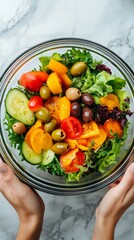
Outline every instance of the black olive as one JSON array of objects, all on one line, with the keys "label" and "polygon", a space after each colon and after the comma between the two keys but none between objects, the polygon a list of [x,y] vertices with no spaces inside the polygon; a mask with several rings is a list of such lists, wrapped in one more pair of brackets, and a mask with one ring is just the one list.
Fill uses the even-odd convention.
[{"label": "black olive", "polygon": [[75,117],[79,117],[81,113],[81,107],[79,103],[77,102],[73,102],[71,105],[71,115]]},{"label": "black olive", "polygon": [[94,103],[94,99],[93,96],[88,93],[83,93],[82,96],[82,102],[89,106],[93,104]]},{"label": "black olive", "polygon": [[82,113],[82,119],[84,123],[85,123],[89,122],[93,120],[93,114],[92,110],[88,107],[84,107]]}]

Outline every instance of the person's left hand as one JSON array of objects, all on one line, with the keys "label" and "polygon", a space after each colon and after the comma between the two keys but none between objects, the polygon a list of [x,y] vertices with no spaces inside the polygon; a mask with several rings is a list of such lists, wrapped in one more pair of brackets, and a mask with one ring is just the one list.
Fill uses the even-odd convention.
[{"label": "person's left hand", "polygon": [[39,237],[42,227],[44,212],[45,208],[44,203],[40,196],[33,190],[25,184],[19,181],[19,180],[14,174],[12,169],[1,160],[0,161],[0,191],[3,195],[14,208],[16,211],[19,217],[20,223],[19,232],[18,230],[17,240],[23,239],[27,240],[31,239],[35,240],[40,238]]}]

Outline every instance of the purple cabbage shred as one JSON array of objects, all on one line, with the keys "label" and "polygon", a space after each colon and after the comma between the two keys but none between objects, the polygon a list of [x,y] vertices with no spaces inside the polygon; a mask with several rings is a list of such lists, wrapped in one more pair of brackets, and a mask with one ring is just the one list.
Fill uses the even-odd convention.
[{"label": "purple cabbage shred", "polygon": [[109,73],[111,76],[112,72],[111,69],[105,65],[103,64],[99,64],[96,66],[96,70],[100,72],[104,70],[105,71]]}]

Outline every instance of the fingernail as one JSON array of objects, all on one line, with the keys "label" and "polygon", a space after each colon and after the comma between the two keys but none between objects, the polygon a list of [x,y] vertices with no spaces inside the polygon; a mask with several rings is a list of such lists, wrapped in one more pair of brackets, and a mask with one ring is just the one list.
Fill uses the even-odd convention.
[{"label": "fingernail", "polygon": [[5,163],[4,164],[2,160],[0,160],[0,173],[3,174],[7,172],[8,170],[8,168]]}]

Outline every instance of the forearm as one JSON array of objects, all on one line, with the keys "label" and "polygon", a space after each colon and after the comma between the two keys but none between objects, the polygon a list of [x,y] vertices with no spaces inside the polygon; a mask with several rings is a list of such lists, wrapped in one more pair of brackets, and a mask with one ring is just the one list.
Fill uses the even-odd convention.
[{"label": "forearm", "polygon": [[115,225],[111,223],[109,219],[109,221],[107,221],[103,219],[97,219],[95,223],[94,229],[93,233],[92,240],[114,240],[114,235]]},{"label": "forearm", "polygon": [[35,218],[37,217],[33,217],[30,219],[25,220],[27,221],[20,221],[20,224],[16,239],[17,240],[32,240],[30,239],[35,240],[39,240],[39,238],[41,233],[43,220],[41,219]]}]

